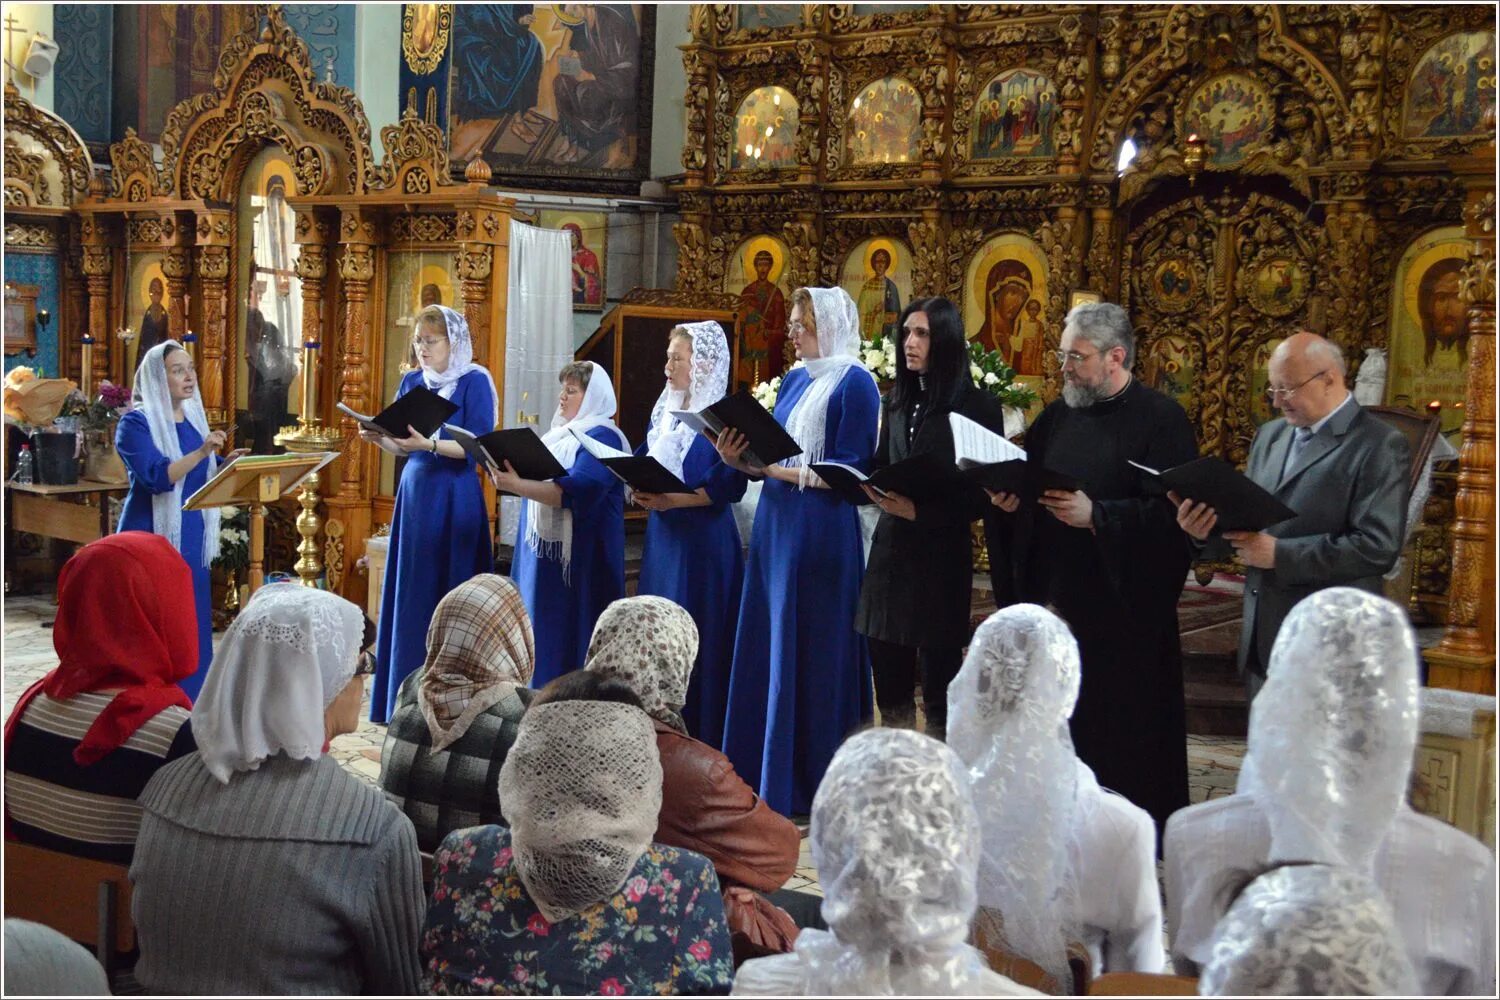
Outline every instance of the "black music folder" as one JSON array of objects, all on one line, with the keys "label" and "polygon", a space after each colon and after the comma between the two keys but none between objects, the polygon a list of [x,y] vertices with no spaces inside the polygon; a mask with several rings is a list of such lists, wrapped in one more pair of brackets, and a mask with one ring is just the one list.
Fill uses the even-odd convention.
[{"label": "black music folder", "polygon": [[743,434],[748,440],[747,454],[752,465],[767,466],[802,453],[802,449],[770,413],[746,390],[741,390],[699,411],[671,411],[675,418],[693,428],[716,436],[727,426]]},{"label": "black music folder", "polygon": [[373,416],[358,413],[341,402],[336,404],[336,408],[364,428],[380,435],[401,439],[409,437],[408,425],[429,438],[451,417],[458,411],[458,406],[422,385],[417,385],[379,413]]},{"label": "black music folder", "polygon": [[567,473],[532,427],[497,430],[478,436],[456,425],[445,424],[444,429],[481,465],[499,470],[507,460],[519,476],[527,480],[544,481],[559,478]]},{"label": "black music folder", "polygon": [[1156,470],[1132,461],[1130,464],[1161,483],[1164,488],[1176,493],[1179,497],[1208,504],[1218,515],[1215,531],[1260,531],[1296,516],[1296,512],[1237,470],[1229,462],[1214,456],[1205,456],[1167,470]]},{"label": "black music folder", "polygon": [[605,444],[576,429],[569,428],[582,447],[619,479],[635,491],[660,494],[669,493],[690,494],[697,491],[688,488],[681,479],[669,471],[656,459],[648,455],[637,456]]},{"label": "black music folder", "polygon": [[843,498],[859,506],[872,502],[860,487],[867,484],[880,495],[895,493],[917,502],[927,502],[952,493],[972,490],[976,485],[955,466],[932,452],[924,452],[880,469],[867,476],[851,466],[834,462],[815,463],[810,467]]},{"label": "black music folder", "polygon": [[992,491],[1009,493],[1026,498],[1038,497],[1048,490],[1076,491],[1084,489],[1084,484],[1074,476],[1046,467],[1034,472],[1029,468],[1030,464],[1024,457],[995,463],[963,465],[962,472],[964,477],[975,484]]}]

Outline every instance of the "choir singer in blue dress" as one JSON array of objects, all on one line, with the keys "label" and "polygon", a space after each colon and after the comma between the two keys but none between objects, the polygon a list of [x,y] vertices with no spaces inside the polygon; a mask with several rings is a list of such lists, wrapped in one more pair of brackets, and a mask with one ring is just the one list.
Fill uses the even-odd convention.
[{"label": "choir singer in blue dress", "polygon": [[581,668],[597,618],[610,603],[624,596],[623,483],[579,445],[574,429],[611,448],[629,452],[629,442],[613,421],[617,401],[608,372],[596,363],[572,362],[561,369],[559,403],[543,441],[567,474],[551,482],[522,479],[506,461],[503,471],[489,473],[497,489],[524,498],[511,572],[532,619],[537,658],[531,686],[539,688],[560,675]]},{"label": "choir singer in blue dress", "polygon": [[744,436],[726,429],[717,445],[724,463],[766,480],[753,524],[733,660],[723,748],[737,770],[775,810],[785,815],[807,814],[819,782],[843,738],[873,715],[872,679],[865,639],[853,627],[863,576],[863,551],[856,509],[827,488],[807,466],[822,461],[840,462],[869,473],[876,441],[880,397],[873,376],[856,360],[860,340],[858,307],[843,289],[803,288],[793,293],[789,334],[804,365],[784,375],[773,414],[802,448],[802,454],[770,467],[746,465]]},{"label": "choir singer in blue dress", "polygon": [[[410,435],[399,440],[361,429],[359,437],[398,457],[406,457],[395,501],[388,560],[382,593],[377,642],[377,670],[371,690],[371,721],[388,722],[403,680],[425,662],[427,631],[437,604],[449,591],[479,574],[493,571],[493,551],[486,506],[475,464],[459,443],[443,437],[441,428],[429,439],[409,426]],[[473,361],[472,339],[465,317],[448,307],[434,305],[423,308],[415,318],[413,343],[420,368],[403,377],[396,399],[421,384],[459,407],[449,422],[479,436],[492,431],[498,421],[498,395],[488,369]]]},{"label": "choir singer in blue dress", "polygon": [[634,503],[649,510],[638,594],[665,597],[687,610],[697,625],[700,637],[697,658],[682,715],[691,735],[717,748],[722,742],[731,662],[744,567],[741,543],[730,504],[742,499],[747,477],[721,462],[712,441],[671,417],[671,410],[701,410],[720,400],[726,392],[730,365],[729,348],[722,327],[711,320],[675,327],[669,336],[665,374],[668,381],[654,407],[647,439],[637,453],[649,454],[696,492],[689,494],[633,494]]},{"label": "choir singer in blue dress", "polygon": [[[181,504],[213,476],[219,464],[218,453],[227,440],[225,431],[209,429],[192,358],[177,340],[166,340],[148,350],[138,366],[133,385],[133,408],[120,419],[116,433],[116,448],[127,469],[131,485],[118,523],[118,531],[143,530],[164,536],[182,555],[192,572],[199,650],[197,671],[177,683],[195,701],[212,661],[212,625],[210,591],[210,568],[219,551],[220,514],[217,507],[202,511],[184,511]],[[242,450],[226,455],[226,460],[246,452]]]}]

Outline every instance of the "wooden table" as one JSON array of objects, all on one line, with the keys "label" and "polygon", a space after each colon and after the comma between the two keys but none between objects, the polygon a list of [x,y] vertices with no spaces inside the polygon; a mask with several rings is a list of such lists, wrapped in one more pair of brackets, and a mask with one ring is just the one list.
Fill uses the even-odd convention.
[{"label": "wooden table", "polygon": [[[109,497],[125,495],[129,485],[82,481],[71,485],[20,484],[5,483],[5,524],[7,532],[23,532],[71,543],[84,544],[106,536],[111,530]],[[15,547],[7,534],[6,557],[7,591]]]}]

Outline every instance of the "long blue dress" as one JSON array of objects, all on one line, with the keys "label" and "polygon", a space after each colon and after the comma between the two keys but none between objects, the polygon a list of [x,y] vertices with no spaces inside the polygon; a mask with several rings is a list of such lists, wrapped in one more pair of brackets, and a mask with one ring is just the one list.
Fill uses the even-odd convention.
[{"label": "long blue dress", "polygon": [[[148,421],[143,411],[131,410],[119,422],[116,434],[116,448],[129,473],[130,490],[123,505],[117,531],[153,531],[152,496],[170,491],[175,487],[166,474],[171,460],[161,453],[152,440]],[[212,660],[212,633],[210,568],[203,564],[203,516],[202,512],[183,510],[181,517],[181,554],[191,570],[194,590],[194,605],[199,637],[199,659],[196,672],[178,683],[191,699],[197,699]],[[204,437],[185,419],[176,424],[179,446],[185,456],[201,446]],[[182,481],[184,501],[207,482],[208,463],[206,458],[193,468]]]},{"label": "long blue dress", "polygon": [[[493,572],[493,555],[487,510],[473,459],[454,459],[423,451],[407,455],[396,495],[389,552],[382,594],[377,643],[377,668],[371,693],[371,721],[386,723],[393,712],[402,681],[425,662],[427,630],[438,602],[451,590],[478,574]],[[477,435],[494,430],[495,400],[488,378],[476,370],[459,378],[450,401],[460,407],[449,421]],[[410,372],[402,379],[397,398],[421,383],[421,371]]]},{"label": "long blue dress", "polygon": [[[728,698],[728,683],[745,566],[740,541],[730,504],[742,499],[747,477],[722,463],[712,442],[698,434],[684,457],[682,478],[686,486],[706,489],[712,505],[649,513],[638,593],[668,598],[689,611],[699,631],[699,649],[682,714],[691,735],[713,746],[721,745]],[[645,444],[636,453],[646,454]]]},{"label": "long blue dress", "polygon": [[[852,629],[863,576],[863,551],[856,508],[824,488],[805,489],[766,478],[752,530],[731,675],[723,748],[736,770],[777,811],[785,815],[807,814],[824,772],[845,735],[873,717],[872,679],[866,640]],[[877,437],[879,395],[872,379],[860,371],[849,370],[832,394],[827,409],[824,458],[869,471]],[[774,413],[783,425],[811,381],[804,369],[794,369],[783,378]]]},{"label": "long blue dress", "polygon": [[[572,511],[572,539],[569,581],[564,580],[561,562],[539,556],[526,542],[530,506],[523,503],[511,573],[532,619],[536,659],[532,687],[539,688],[556,677],[582,667],[597,618],[610,603],[624,596],[623,484],[606,468],[580,447],[566,475],[554,480],[563,490],[563,506]],[[587,435],[615,449],[622,443],[612,428],[603,425],[589,430]]]}]

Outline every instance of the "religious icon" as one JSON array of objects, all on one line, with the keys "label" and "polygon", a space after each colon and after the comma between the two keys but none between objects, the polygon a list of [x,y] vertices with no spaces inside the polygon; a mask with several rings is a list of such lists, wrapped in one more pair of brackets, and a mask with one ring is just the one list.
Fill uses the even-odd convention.
[{"label": "religious icon", "polygon": [[1227,73],[1206,81],[1195,90],[1188,102],[1185,118],[1187,132],[1199,134],[1208,153],[1207,167],[1227,170],[1239,165],[1252,149],[1268,139],[1275,120],[1273,101],[1266,87],[1255,78],[1243,73]]},{"label": "religious icon", "polygon": [[736,387],[748,387],[781,375],[789,364],[788,305],[789,290],[786,286],[786,248],[779,240],[769,236],[759,236],[746,241],[731,257],[724,290],[739,293],[739,326],[741,341],[738,370],[735,377]]},{"label": "religious icon", "polygon": [[168,328],[168,313],[162,302],[165,290],[162,278],[152,276],[147,285],[148,302],[137,324],[136,356],[141,357],[153,347],[169,337]]},{"label": "religious icon", "polygon": [[1402,132],[1409,139],[1448,138],[1483,134],[1483,121],[1495,108],[1496,86],[1495,40],[1492,31],[1454,34],[1440,41],[1425,53],[1413,71],[1406,92]]},{"label": "religious icon", "polygon": [[966,272],[965,327],[983,348],[997,352],[1021,376],[1041,377],[1044,373],[1044,354],[1051,331],[1047,310],[1048,294],[1046,265],[1039,247],[1030,238],[1014,233],[1007,233],[991,238],[971,260]]},{"label": "religious icon", "polygon": [[1162,261],[1158,265],[1150,283],[1149,289],[1155,302],[1164,312],[1175,313],[1184,311],[1191,305],[1201,286],[1194,261],[1186,258],[1173,256]]},{"label": "religious icon", "polygon": [[894,338],[898,331],[898,322],[903,303],[911,300],[910,251],[903,242],[889,238],[877,238],[863,242],[853,249],[846,259],[840,283],[856,302],[859,311],[861,336],[867,340],[880,336]]},{"label": "religious icon", "polygon": [[846,126],[849,160],[852,165],[915,162],[920,159],[921,101],[914,87],[907,80],[897,77],[887,77],[868,84],[854,99]]},{"label": "religious icon", "polygon": [[1194,383],[1198,372],[1198,347],[1188,338],[1178,333],[1158,337],[1151,345],[1143,359],[1144,379],[1146,384],[1173,398],[1187,410],[1191,410]]},{"label": "religious icon", "polygon": [[1306,300],[1308,291],[1308,280],[1306,271],[1297,261],[1279,256],[1265,260],[1257,266],[1253,265],[1249,270],[1250,279],[1247,296],[1253,305],[1262,312],[1277,317],[1288,315],[1301,307]]},{"label": "religious icon", "polygon": [[1395,273],[1389,337],[1390,358],[1385,397],[1391,402],[1403,396],[1418,410],[1434,399],[1443,403],[1443,432],[1454,436],[1462,427],[1463,410],[1454,407],[1464,401],[1467,389],[1469,325],[1467,307],[1458,295],[1461,277],[1470,249],[1460,225],[1438,228],[1415,240],[1403,255]]},{"label": "religious icon", "polygon": [[570,233],[572,244],[572,267],[571,280],[573,304],[576,311],[602,311],[605,303],[605,261],[608,218],[606,213],[563,210],[543,210],[539,215],[539,224],[544,228],[565,230]]},{"label": "religious icon", "polygon": [[761,87],[746,95],[739,108],[734,139],[730,152],[730,169],[745,169],[796,166],[796,134],[798,122],[798,105],[794,96],[783,87]]},{"label": "religious icon", "polygon": [[802,4],[736,4],[737,16],[737,28],[742,29],[773,28],[790,27],[800,25],[802,17]]},{"label": "religious icon", "polygon": [[981,92],[975,106],[971,135],[970,156],[975,160],[1014,157],[1048,157],[1054,155],[1053,128],[1057,111],[1056,89],[1046,76],[1028,69],[1016,69],[997,75]]}]

